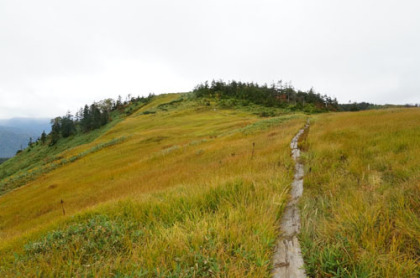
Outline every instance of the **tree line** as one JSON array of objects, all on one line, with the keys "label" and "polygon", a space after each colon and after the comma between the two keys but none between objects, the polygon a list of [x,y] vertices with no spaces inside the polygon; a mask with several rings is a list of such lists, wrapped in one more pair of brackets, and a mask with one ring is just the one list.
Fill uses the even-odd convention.
[{"label": "tree line", "polygon": [[205,97],[221,99],[238,99],[240,100],[270,107],[280,107],[284,108],[289,107],[300,109],[308,105],[312,105],[318,112],[327,111],[338,111],[339,108],[337,100],[325,95],[317,94],[312,88],[308,91],[303,91],[297,90],[290,84],[279,81],[268,86],[267,84],[261,85],[254,83],[249,83],[233,81],[225,82],[221,80],[217,81],[213,80],[210,84],[207,81],[196,86],[192,93],[197,97]]},{"label": "tree line", "polygon": [[64,138],[81,133],[86,133],[101,127],[112,121],[112,116],[123,113],[130,114],[133,112],[133,105],[145,104],[151,101],[154,95],[150,94],[146,97],[133,97],[129,94],[123,102],[121,95],[115,100],[110,98],[93,103],[89,105],[85,105],[81,108],[73,116],[69,110],[65,115],[51,119],[51,131],[48,135],[44,130],[40,137],[34,142],[30,137],[29,140],[28,146],[31,147],[35,144],[44,144],[48,143],[50,147],[54,145],[62,138]]},{"label": "tree line", "polygon": [[54,145],[61,137],[66,138],[79,132],[88,132],[96,129],[108,123],[111,119],[110,115],[113,107],[113,103],[112,99],[107,99],[102,101],[93,103],[90,106],[86,105],[78,111],[74,117],[69,111],[66,115],[61,117],[57,117],[51,120],[51,134],[50,132],[51,140],[50,145]]},{"label": "tree line", "polygon": [[373,109],[382,107],[380,105],[376,105],[371,103],[363,102],[358,103],[356,102],[352,102],[354,103],[342,104],[339,105],[340,111],[359,111]]},{"label": "tree line", "polygon": [[351,103],[352,102],[345,104],[339,104],[339,111],[352,111],[350,112],[359,111],[373,109],[388,108],[395,107],[414,108],[419,107],[419,104],[415,104],[395,105],[389,104],[381,105],[365,102],[355,102]]}]

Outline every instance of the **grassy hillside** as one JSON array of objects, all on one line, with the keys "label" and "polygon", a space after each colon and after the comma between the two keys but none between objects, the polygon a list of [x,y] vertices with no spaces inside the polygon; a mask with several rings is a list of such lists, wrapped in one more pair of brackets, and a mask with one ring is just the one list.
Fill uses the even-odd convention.
[{"label": "grassy hillside", "polygon": [[[46,143],[42,145],[39,141],[31,147],[28,147],[11,159],[4,162],[4,164],[0,165],[0,195],[19,187],[35,179],[48,172],[83,156],[90,152],[95,151],[95,149],[86,150],[85,152],[80,152],[75,156],[65,159],[63,153],[76,147],[91,142],[103,134],[123,119],[124,118],[117,114],[113,121],[100,129],[92,131],[88,133],[83,133],[67,138],[62,138],[58,143],[51,147]],[[97,145],[97,149],[101,147],[101,145]]]},{"label": "grassy hillside", "polygon": [[[277,234],[277,222],[286,203],[293,172],[293,164],[289,154],[289,141],[306,120],[306,115],[296,114],[264,118],[258,116],[263,108],[257,106],[238,109],[223,109],[211,102],[189,99],[184,94],[161,95],[128,117],[103,129],[91,140],[81,138],[77,145],[63,139],[63,149],[41,163],[31,163],[31,172],[41,169],[23,185],[0,196],[0,276],[80,276],[177,277],[218,276],[227,277],[267,277],[270,273],[272,250]],[[10,167],[15,163],[24,163],[26,157],[31,157],[33,151],[22,154],[22,158],[8,161]]]},{"label": "grassy hillside", "polygon": [[353,113],[327,114],[316,116],[313,121],[305,147],[308,151],[304,154],[307,173],[304,182],[304,195],[301,201],[303,227],[301,236],[305,261],[309,275],[316,277],[420,277],[420,269],[420,114],[420,109],[392,109]]},{"label": "grassy hillside", "polygon": [[[191,94],[170,94],[155,97],[149,103],[114,116],[114,121],[97,130],[61,139],[53,146],[39,144],[0,165],[0,277],[61,277],[269,277],[274,245],[279,233],[278,223],[288,199],[294,168],[290,153],[290,141],[309,116],[299,113],[291,114],[289,109],[230,102],[210,97],[198,98]],[[315,277],[417,277],[419,273],[420,241],[420,167],[420,130],[418,109],[389,109],[352,113],[333,113],[311,116],[311,129],[300,144],[306,169],[304,196],[301,200],[302,222],[301,242],[308,274]]]}]

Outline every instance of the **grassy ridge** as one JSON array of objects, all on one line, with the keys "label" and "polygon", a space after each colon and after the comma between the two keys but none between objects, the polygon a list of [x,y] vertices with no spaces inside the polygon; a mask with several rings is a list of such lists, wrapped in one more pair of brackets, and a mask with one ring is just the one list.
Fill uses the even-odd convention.
[{"label": "grassy ridge", "polygon": [[[61,159],[68,159],[80,155],[78,159],[60,166],[21,187],[0,197],[0,275],[4,277],[16,275],[55,276],[106,276],[189,277],[204,276],[241,277],[245,276],[260,277],[269,276],[272,249],[277,235],[276,224],[286,202],[293,171],[293,164],[289,155],[289,143],[294,134],[303,124],[306,118],[302,115],[282,116],[270,119],[259,118],[251,111],[231,110],[192,101],[177,101],[181,95],[162,95],[107,131],[92,142],[74,147],[60,154]],[[117,138],[125,138],[115,144],[90,152],[94,148]],[[62,215],[60,200],[64,200],[66,215]]]},{"label": "grassy ridge", "polygon": [[304,183],[305,190],[302,200],[302,231],[303,251],[308,272],[313,277],[418,277],[420,273],[420,152],[420,109],[395,109],[389,110],[323,115],[317,116],[311,127],[305,146],[308,150],[304,155],[305,163],[307,168]]}]

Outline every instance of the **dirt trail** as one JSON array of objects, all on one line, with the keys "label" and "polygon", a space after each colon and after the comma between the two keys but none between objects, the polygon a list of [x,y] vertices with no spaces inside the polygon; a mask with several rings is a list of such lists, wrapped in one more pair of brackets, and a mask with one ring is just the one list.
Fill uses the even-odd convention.
[{"label": "dirt trail", "polygon": [[300,245],[297,236],[300,231],[300,213],[297,204],[303,192],[303,179],[304,173],[303,164],[299,163],[300,151],[297,144],[300,137],[309,126],[308,122],[303,129],[301,129],[292,140],[290,145],[291,147],[292,156],[295,162],[295,172],[294,179],[291,190],[291,199],[285,209],[281,223],[281,235],[277,242],[273,260],[273,278],[302,277],[306,277],[304,269],[304,263],[302,258]]}]

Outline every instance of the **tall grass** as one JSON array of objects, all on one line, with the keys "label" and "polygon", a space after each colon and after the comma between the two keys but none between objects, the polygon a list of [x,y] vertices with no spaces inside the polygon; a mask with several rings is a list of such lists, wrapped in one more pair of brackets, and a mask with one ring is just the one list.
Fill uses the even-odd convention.
[{"label": "tall grass", "polygon": [[257,183],[250,180],[237,180],[231,183],[203,189],[181,187],[163,194],[154,195],[149,200],[141,202],[129,200],[120,202],[77,216],[61,227],[27,243],[21,251],[3,261],[1,270],[3,277],[17,274],[24,276],[36,274],[36,276],[115,276],[122,275],[136,277],[140,276],[149,277],[268,277],[271,259],[271,252],[276,236],[275,221],[282,208],[281,205],[287,197],[284,181],[273,178],[265,183]]},{"label": "tall grass", "polygon": [[315,117],[305,145],[308,150],[304,155],[306,170],[304,195],[301,201],[302,209],[302,247],[308,274],[313,277],[420,277],[420,271],[420,129],[420,109],[395,109],[390,110],[322,115]]}]

